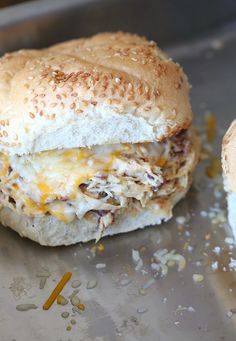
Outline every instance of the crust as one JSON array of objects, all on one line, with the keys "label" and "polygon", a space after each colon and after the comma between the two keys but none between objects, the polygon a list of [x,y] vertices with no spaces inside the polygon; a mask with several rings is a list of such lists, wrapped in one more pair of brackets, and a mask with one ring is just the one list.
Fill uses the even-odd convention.
[{"label": "crust", "polygon": [[223,140],[222,151],[222,165],[224,174],[225,186],[226,190],[230,192],[236,192],[236,120],[234,120],[225,135]]},{"label": "crust", "polygon": [[168,137],[189,126],[192,119],[191,107],[189,101],[189,85],[186,77],[180,66],[172,61],[152,42],[132,34],[119,32],[117,33],[104,33],[85,39],[80,39],[67,42],[42,50],[23,50],[5,55],[0,61],[0,150],[15,154],[33,153],[45,150],[60,148],[88,147],[96,144],[131,143],[159,140]]},{"label": "crust", "polygon": [[[74,244],[80,242],[86,242],[90,240],[97,239],[99,236],[99,232],[97,228],[97,223],[96,219],[88,219],[74,220],[71,224],[66,224],[58,220],[51,216],[47,216],[34,218],[27,217],[26,215],[21,215],[9,208],[3,207],[0,211],[0,220],[3,225],[11,227],[23,237],[27,237],[43,245],[51,246],[68,245]],[[188,189],[186,188],[182,189],[172,195],[172,196],[169,200],[158,205],[154,202],[148,207],[139,210],[129,209],[123,209],[113,224],[105,230],[103,236],[110,236],[121,233],[132,231],[147,226],[161,224],[161,222],[169,220],[172,216],[172,211],[173,207],[180,199],[184,197]]]}]

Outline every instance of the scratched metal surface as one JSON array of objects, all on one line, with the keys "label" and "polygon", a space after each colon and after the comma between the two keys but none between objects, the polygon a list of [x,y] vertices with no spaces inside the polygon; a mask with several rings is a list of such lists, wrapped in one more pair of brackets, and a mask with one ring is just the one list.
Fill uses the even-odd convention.
[{"label": "scratched metal surface", "polygon": [[[23,341],[28,340],[45,341],[74,340],[119,341],[148,340],[173,341],[216,341],[221,340],[234,341],[236,333],[236,317],[230,315],[230,309],[235,308],[236,286],[234,271],[229,271],[227,265],[229,261],[228,248],[224,241],[226,235],[230,235],[230,231],[214,223],[208,218],[201,217],[201,210],[208,211],[217,203],[225,209],[225,197],[215,198],[215,186],[205,175],[206,160],[199,166],[194,178],[194,183],[187,197],[175,208],[175,216],[183,216],[190,215],[190,220],[181,232],[174,219],[160,227],[155,227],[103,240],[104,251],[93,256],[90,250],[94,243],[68,247],[48,248],[42,247],[26,239],[22,239],[14,232],[6,228],[0,229],[0,341]],[[166,50],[183,65],[193,86],[191,93],[196,125],[204,126],[204,113],[208,110],[215,112],[218,122],[218,135],[215,141],[214,154],[219,157],[221,137],[224,131],[236,114],[236,24],[230,24],[213,33],[190,43],[167,47]],[[72,308],[54,305],[47,313],[40,308],[55,284],[65,271],[73,271],[73,278],[82,280],[79,296],[86,306],[86,311],[75,317],[77,323],[70,332],[66,331],[67,321],[60,316],[61,312]],[[162,248],[173,249],[184,255],[187,261],[186,268],[180,272],[173,267],[165,278],[156,278],[154,284],[148,288],[145,296],[139,295],[139,289],[153,277],[150,267],[150,259],[154,252]],[[42,266],[48,268],[52,274],[43,290],[39,290],[39,279],[35,276]],[[132,257],[132,249],[140,249],[145,272],[135,272]],[[38,305],[38,309],[26,312],[17,312],[16,305],[22,303],[33,303]],[[195,284],[191,276],[196,273],[204,274],[204,282]],[[90,290],[86,289],[86,282],[92,279],[97,279],[97,286]],[[224,251],[218,256],[212,252],[213,246],[220,246]],[[121,277],[125,273],[131,281],[126,285],[122,285]],[[219,261],[219,271],[212,271],[211,265],[213,261]],[[96,269],[96,263],[105,263],[107,267],[103,270]],[[194,311],[176,310],[179,305],[183,307],[192,307]],[[63,292],[66,296],[73,292],[69,284]],[[142,314],[137,312],[141,307],[148,310]],[[192,248],[184,250],[187,241]],[[210,240],[204,239],[210,233]],[[233,249],[231,257],[236,257]],[[226,271],[221,267],[224,263],[226,267]],[[223,47],[219,43],[219,39],[223,42]]]}]

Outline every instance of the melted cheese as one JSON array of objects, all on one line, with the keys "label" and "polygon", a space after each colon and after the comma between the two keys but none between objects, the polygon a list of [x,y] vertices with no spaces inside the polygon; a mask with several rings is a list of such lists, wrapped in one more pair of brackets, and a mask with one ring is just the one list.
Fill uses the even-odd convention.
[{"label": "melted cheese", "polygon": [[2,153],[0,155],[0,176],[3,177],[7,175],[9,168],[10,164],[9,161],[8,156]]},{"label": "melted cheese", "polygon": [[41,198],[40,202],[42,203],[46,203],[47,199],[50,197],[53,192],[52,186],[51,188],[46,182],[41,181],[37,183],[37,186],[40,192]]},{"label": "melted cheese", "polygon": [[125,145],[116,145],[112,146],[95,147],[91,149],[79,149],[48,151],[28,156],[17,157],[12,155],[10,162],[15,171],[24,179],[27,181],[27,188],[23,188],[34,200],[43,204],[58,197],[66,197],[75,198],[78,190],[78,186],[92,178],[98,172],[108,172],[113,168],[114,162],[118,159],[123,157],[125,153],[134,153],[133,147]]},{"label": "melted cheese", "polygon": [[[78,188],[81,184],[90,180],[99,172],[108,173],[114,170],[121,175],[129,169],[130,174],[143,172],[142,167],[137,168],[137,164],[131,163],[128,166],[127,162],[131,161],[136,158],[147,158],[156,166],[161,166],[165,164],[164,160],[159,158],[163,153],[163,146],[157,143],[147,143],[134,145],[122,144],[118,145],[98,146],[88,149],[53,150],[31,155],[9,157],[3,154],[0,155],[0,176],[6,179],[6,183],[9,179],[8,171],[10,164],[14,172],[10,175],[12,183],[11,188],[14,198],[21,201],[24,207],[25,213],[29,215],[42,215],[49,213],[58,219],[67,223],[73,220],[75,215],[82,217],[89,210],[100,209],[102,201],[91,197],[87,197],[82,195]],[[72,201],[76,204],[76,208],[66,204],[67,200]],[[107,204],[106,209],[111,209],[111,205]]]}]

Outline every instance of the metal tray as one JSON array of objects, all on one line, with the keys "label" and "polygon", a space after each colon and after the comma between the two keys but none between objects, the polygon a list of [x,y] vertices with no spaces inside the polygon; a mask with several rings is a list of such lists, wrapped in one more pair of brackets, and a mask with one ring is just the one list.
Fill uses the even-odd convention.
[{"label": "metal tray", "polygon": [[[175,217],[169,222],[160,226],[101,240],[105,251],[93,253],[93,243],[68,247],[46,248],[20,237],[8,228],[0,229],[0,340],[72,341],[78,340],[131,341],[135,340],[156,341],[216,341],[221,340],[232,341],[236,339],[236,318],[234,314],[236,306],[236,285],[234,269],[229,267],[229,262],[236,257],[234,246],[229,244],[230,231],[225,220],[225,199],[219,178],[211,180],[204,174],[209,161],[203,161],[194,176],[194,183],[187,197],[175,208]],[[0,53],[22,47],[45,46],[53,42],[106,29],[120,29],[137,31],[161,42],[172,57],[182,64],[193,86],[191,93],[196,126],[205,127],[205,111],[214,111],[218,121],[218,130],[213,152],[219,159],[222,134],[236,114],[235,81],[236,59],[236,23],[225,24],[235,10],[235,1],[215,1],[214,6],[206,7],[204,13],[209,13],[209,17],[198,26],[194,20],[207,4],[203,1],[191,2],[193,8],[186,7],[187,2],[180,0],[178,9],[171,0],[164,3],[157,1],[126,1],[126,8],[124,1],[37,1],[0,11]],[[70,331],[65,330],[71,318],[65,320],[60,315],[62,311],[71,311],[71,307],[62,307],[55,304],[47,313],[41,309],[42,304],[65,271],[72,271],[74,279],[80,278],[81,284],[79,297],[85,304],[85,311],[73,317],[77,322]],[[170,268],[166,277],[156,277],[153,283],[144,292],[139,290],[153,278],[150,263],[154,252],[164,248],[174,250],[184,256],[187,262],[185,270],[177,272],[176,267]],[[39,290],[39,279],[36,275],[42,267],[50,269],[51,274],[43,290]],[[139,250],[144,265],[140,271],[136,271],[132,256],[132,249]],[[24,312],[16,311],[16,305],[21,303],[35,303],[39,309]],[[176,44],[176,36],[187,40],[191,35],[204,37],[190,42]],[[217,32],[206,34],[218,22],[225,23]],[[97,280],[97,286],[89,291],[86,286],[88,280]],[[193,282],[193,274],[203,274],[204,280],[200,283]],[[73,291],[69,283],[63,292],[66,297]],[[188,221],[181,226],[181,218],[176,221],[176,217],[188,217]],[[98,263],[106,264],[105,270],[95,268]],[[212,265],[216,260],[219,266],[218,270],[213,271]],[[221,251],[219,255],[212,251],[218,245]],[[186,32],[186,25],[192,22],[191,29]],[[173,15],[175,7],[178,11]],[[168,26],[166,18],[170,20]]]}]

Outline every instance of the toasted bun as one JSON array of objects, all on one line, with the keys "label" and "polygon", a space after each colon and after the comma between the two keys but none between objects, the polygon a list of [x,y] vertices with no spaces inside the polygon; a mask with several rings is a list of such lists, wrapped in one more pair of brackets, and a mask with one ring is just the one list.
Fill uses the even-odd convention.
[{"label": "toasted bun", "polygon": [[189,85],[186,77],[181,67],[169,58],[152,42],[133,34],[119,32],[117,33],[102,33],[89,38],[70,41],[41,50],[23,50],[5,55],[0,61],[0,150],[13,154],[24,154],[59,148],[69,148],[118,143],[132,143],[159,140],[168,137],[189,126],[192,118],[191,107],[189,101]]},{"label": "toasted bun", "polygon": [[[99,238],[99,231],[97,227],[97,219],[88,218],[88,219],[83,218],[82,220],[75,219],[72,223],[66,224],[51,216],[46,216],[34,218],[31,218],[25,215],[21,215],[9,208],[5,207],[0,209],[0,222],[5,226],[9,226],[17,232],[23,237],[27,237],[43,245],[51,246],[68,245],[74,244],[80,242],[87,242],[87,241]],[[135,209],[123,209],[115,220],[115,222],[106,229],[103,236],[110,236],[121,233],[132,231],[147,226],[159,224],[163,221],[169,220],[172,216],[172,211],[173,207],[180,199],[184,197],[189,187],[177,191],[171,196],[170,200],[166,201],[161,205],[157,205],[153,203],[148,207],[139,210]]]},{"label": "toasted bun", "polygon": [[225,189],[229,192],[235,192],[236,194],[236,120],[234,120],[225,135],[223,140],[222,151],[222,164],[224,175]]}]

